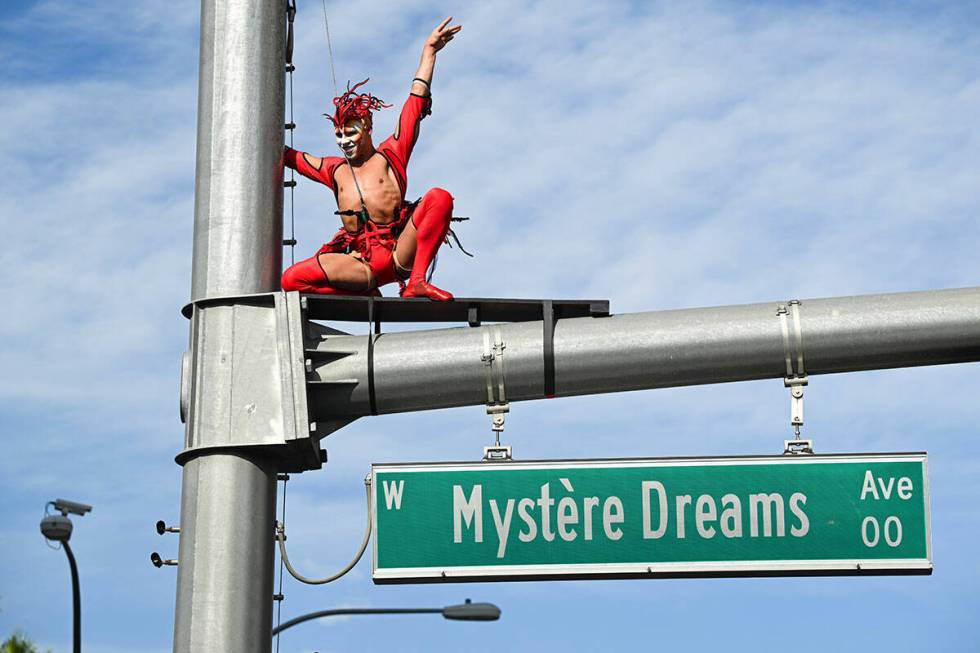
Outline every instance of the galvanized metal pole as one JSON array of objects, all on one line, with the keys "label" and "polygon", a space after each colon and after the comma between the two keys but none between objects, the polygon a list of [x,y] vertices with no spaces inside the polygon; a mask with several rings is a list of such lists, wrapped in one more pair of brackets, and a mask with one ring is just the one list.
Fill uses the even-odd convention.
[{"label": "galvanized metal pole", "polygon": [[[192,300],[277,290],[281,264],[282,157],[284,113],[284,3],[279,0],[202,0]],[[236,304],[231,302],[218,306],[195,306],[188,371],[192,374],[186,447],[196,446],[195,455],[184,462],[181,510],[181,527],[173,651],[260,652],[270,650],[274,564],[275,463],[257,449],[238,449],[230,418],[236,380],[229,367]]]},{"label": "galvanized metal pole", "polygon": [[[962,289],[806,300],[798,305],[799,334],[791,315],[785,337],[779,313],[790,305],[783,302],[564,319],[557,322],[554,333],[555,396],[566,396],[783,377],[787,375],[786,358],[790,355],[795,370],[801,354],[808,375],[840,372],[980,361],[980,288]],[[484,404],[487,400],[486,332],[491,340],[502,342],[507,400],[518,401],[545,397],[544,325],[540,321],[477,327],[385,333],[375,339],[370,358],[365,336],[327,335],[315,346],[330,356],[322,356],[314,371],[322,401],[336,418],[371,415],[369,358],[373,363],[373,386],[378,414]]]}]

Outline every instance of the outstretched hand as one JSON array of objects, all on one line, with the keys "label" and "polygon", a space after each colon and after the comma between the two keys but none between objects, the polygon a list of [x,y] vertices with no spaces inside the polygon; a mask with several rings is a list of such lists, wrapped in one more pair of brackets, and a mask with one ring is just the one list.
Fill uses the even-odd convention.
[{"label": "outstretched hand", "polygon": [[425,49],[433,53],[440,51],[447,43],[453,39],[458,32],[462,29],[462,25],[448,26],[452,19],[452,15],[440,23],[429,36],[425,45]]}]

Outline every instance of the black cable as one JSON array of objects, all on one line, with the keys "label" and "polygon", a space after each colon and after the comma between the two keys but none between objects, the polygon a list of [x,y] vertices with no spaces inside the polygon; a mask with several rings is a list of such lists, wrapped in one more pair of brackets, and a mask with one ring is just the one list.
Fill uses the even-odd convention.
[{"label": "black cable", "polygon": [[287,34],[285,56],[287,64],[293,64],[292,58],[294,47],[294,20],[296,12],[296,7],[295,0],[287,0],[286,17],[287,15]]},{"label": "black cable", "polygon": [[370,414],[377,415],[377,405],[374,372],[374,349],[375,339],[380,325],[375,313],[375,305],[373,297],[368,297],[368,324],[369,330],[368,334],[367,349],[368,387]]},{"label": "black cable", "polygon": [[[277,604],[276,628],[274,630],[274,634],[276,638],[276,653],[279,653],[279,646],[281,627],[281,610],[283,599],[283,588],[284,576],[283,559],[280,555],[279,575],[279,579],[277,595],[278,599]],[[286,502],[286,486],[288,479],[288,475],[282,475],[282,494],[281,517],[282,524],[285,525]]]},{"label": "black cable", "polygon": [[[295,264],[295,246],[296,242],[295,231],[295,171],[290,167],[290,207],[290,250],[291,264]],[[294,149],[294,135],[295,127],[293,105],[293,71],[294,67],[291,67],[288,74],[289,88],[289,121],[293,128],[289,130],[290,149]]]}]

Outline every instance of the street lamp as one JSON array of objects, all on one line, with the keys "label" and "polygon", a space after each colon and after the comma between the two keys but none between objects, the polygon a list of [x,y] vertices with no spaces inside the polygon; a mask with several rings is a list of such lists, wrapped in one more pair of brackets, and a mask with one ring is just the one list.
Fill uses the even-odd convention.
[{"label": "street lamp", "polygon": [[325,610],[306,614],[288,621],[275,628],[272,632],[273,637],[291,627],[307,621],[327,616],[346,615],[393,614],[441,614],[445,619],[471,621],[495,621],[499,619],[501,612],[499,607],[491,603],[474,603],[467,599],[464,604],[453,605],[442,608],[345,608]]},{"label": "street lamp", "polygon": [[69,562],[72,584],[73,606],[73,653],[80,653],[81,649],[80,640],[80,591],[77,567],[74,555],[69,545],[69,540],[73,530],[73,524],[68,517],[69,513],[82,516],[91,511],[92,507],[88,505],[60,499],[47,503],[48,507],[52,506],[62,514],[58,515],[46,515],[39,525],[44,538],[61,543]]}]

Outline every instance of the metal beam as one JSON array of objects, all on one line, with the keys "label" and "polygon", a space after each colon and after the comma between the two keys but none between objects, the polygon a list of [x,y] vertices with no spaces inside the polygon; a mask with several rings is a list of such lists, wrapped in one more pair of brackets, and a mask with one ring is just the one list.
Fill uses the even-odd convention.
[{"label": "metal beam", "polygon": [[[795,358],[800,348],[808,375],[889,368],[980,361],[980,288],[961,289],[807,300],[799,305],[802,349],[793,333],[786,347],[778,311],[789,303],[783,302],[561,319],[554,326],[555,397],[785,377],[787,352]],[[380,334],[373,343],[373,383],[378,414],[486,404],[486,367],[483,362],[485,330],[504,342],[506,396],[511,402],[545,397],[544,332],[542,321],[487,326]],[[329,395],[331,409],[338,418],[370,415],[367,339],[363,336],[336,335],[324,338],[318,346],[328,356],[313,372],[322,384],[346,381],[348,390]]]},{"label": "metal beam", "polygon": [[259,448],[243,449],[235,445],[262,436],[238,433],[251,406],[234,402],[241,381],[234,374],[241,334],[236,338],[237,315],[248,309],[233,302],[208,305],[207,298],[278,290],[281,261],[282,156],[284,113],[284,2],[276,0],[202,0],[192,298],[195,302],[190,351],[184,366],[188,418],[185,448],[194,450],[184,459],[179,557],[173,651],[216,651],[261,652],[270,650],[274,559],[275,461]]}]

